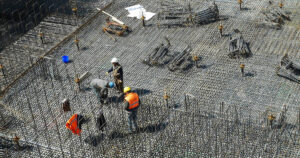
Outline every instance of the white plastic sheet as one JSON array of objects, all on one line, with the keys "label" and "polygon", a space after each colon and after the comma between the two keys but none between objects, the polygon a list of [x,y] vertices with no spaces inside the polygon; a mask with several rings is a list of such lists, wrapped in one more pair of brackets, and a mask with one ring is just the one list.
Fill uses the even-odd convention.
[{"label": "white plastic sheet", "polygon": [[141,19],[142,16],[144,16],[146,21],[151,19],[156,13],[149,12],[148,13],[144,7],[138,4],[139,5],[135,5],[130,7],[124,8],[130,13],[126,16],[130,17],[134,17],[132,18],[136,17],[137,19]]}]

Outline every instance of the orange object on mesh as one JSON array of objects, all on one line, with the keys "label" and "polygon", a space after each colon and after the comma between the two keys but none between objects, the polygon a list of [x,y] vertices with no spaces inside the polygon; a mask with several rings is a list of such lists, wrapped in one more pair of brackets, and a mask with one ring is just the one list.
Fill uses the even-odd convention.
[{"label": "orange object on mesh", "polygon": [[78,114],[75,114],[67,121],[66,126],[66,127],[72,131],[72,133],[76,134],[80,136],[81,130],[79,129],[78,122]]}]

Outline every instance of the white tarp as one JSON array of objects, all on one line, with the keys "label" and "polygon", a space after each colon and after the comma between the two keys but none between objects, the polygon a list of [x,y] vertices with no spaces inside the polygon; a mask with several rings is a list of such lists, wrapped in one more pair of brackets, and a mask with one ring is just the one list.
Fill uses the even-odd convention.
[{"label": "white tarp", "polygon": [[136,17],[137,19],[141,19],[142,15],[145,17],[145,20],[148,20],[152,18],[156,13],[148,12],[146,11],[144,7],[138,4],[139,5],[135,5],[130,7],[124,8],[130,13],[126,16],[131,17]]}]

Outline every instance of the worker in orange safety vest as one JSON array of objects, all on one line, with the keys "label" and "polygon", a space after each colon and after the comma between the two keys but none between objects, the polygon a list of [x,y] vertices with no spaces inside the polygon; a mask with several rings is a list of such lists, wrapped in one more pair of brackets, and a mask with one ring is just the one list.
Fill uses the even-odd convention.
[{"label": "worker in orange safety vest", "polygon": [[80,136],[81,130],[81,124],[83,117],[77,114],[75,114],[67,121],[66,126],[67,128],[72,131],[72,133],[76,134]]},{"label": "worker in orange safety vest", "polygon": [[137,109],[138,109],[140,104],[140,100],[138,94],[133,92],[132,92],[130,87],[126,87],[124,88],[125,100],[125,109],[128,113],[128,120],[129,130],[131,134],[133,132],[133,128],[132,127],[134,126],[136,133],[138,130],[138,126],[136,120],[137,122]]}]

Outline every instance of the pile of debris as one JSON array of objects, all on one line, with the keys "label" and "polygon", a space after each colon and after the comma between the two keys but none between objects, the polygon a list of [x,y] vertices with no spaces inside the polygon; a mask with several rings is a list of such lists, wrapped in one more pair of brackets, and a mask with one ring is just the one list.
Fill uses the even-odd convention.
[{"label": "pile of debris", "polygon": [[219,18],[219,12],[218,7],[215,3],[209,4],[211,5],[207,8],[199,11],[193,11],[190,4],[186,5],[188,6],[183,6],[179,4],[177,4],[173,2],[162,2],[161,5],[161,10],[158,14],[158,19],[157,26],[160,27],[182,27],[205,24],[217,21]]},{"label": "pile of debris", "polygon": [[120,36],[123,36],[128,34],[132,31],[131,28],[130,28],[126,25],[118,23],[119,22],[110,21],[108,17],[106,20],[106,26],[102,28],[103,32],[113,34]]},{"label": "pile of debris", "polygon": [[265,26],[272,27],[270,28],[280,29],[283,24],[287,21],[289,21],[291,20],[289,16],[290,12],[284,11],[284,9],[279,7],[275,5],[271,5],[261,11],[262,16],[261,21],[262,19],[262,25]]},{"label": "pile of debris", "polygon": [[[101,12],[103,13],[109,16],[109,17],[106,18],[106,24],[102,29],[102,31],[108,35],[109,37],[115,41],[117,40],[112,36],[109,34],[114,34],[118,36],[125,36],[129,34],[133,30],[128,26],[124,24],[125,23],[110,14],[104,11]],[[96,9],[100,11],[102,9],[97,8]],[[113,20],[111,21],[110,22],[110,17]]]},{"label": "pile of debris", "polygon": [[142,62],[150,67],[155,66],[162,67],[167,66],[167,68],[171,71],[175,71],[179,70],[182,72],[187,71],[193,67],[194,65],[198,68],[204,67],[200,65],[199,66],[200,57],[195,55],[191,55],[190,53],[192,50],[190,46],[188,46],[181,52],[174,52],[172,53],[169,49],[171,45],[170,46],[170,41],[166,38],[164,39],[168,42],[167,43],[166,45],[162,43],[162,44],[155,48],[153,52],[149,55],[148,55],[146,59],[142,60]]},{"label": "pile of debris", "polygon": [[251,51],[249,47],[249,43],[245,41],[241,34],[241,33],[238,29],[234,29],[233,33],[230,34],[229,51],[228,57],[229,56],[231,58],[238,58],[242,57],[246,58],[251,56]]},{"label": "pile of debris", "polygon": [[293,61],[290,60],[288,56],[288,54],[286,54],[282,57],[280,67],[279,65],[276,69],[276,73],[277,75],[288,79],[295,82],[300,83],[300,63]]}]

